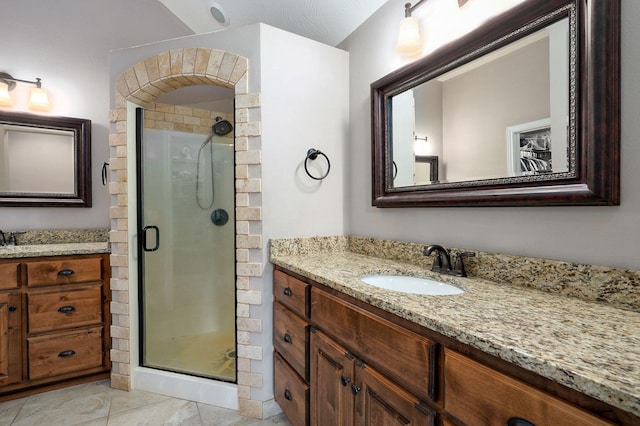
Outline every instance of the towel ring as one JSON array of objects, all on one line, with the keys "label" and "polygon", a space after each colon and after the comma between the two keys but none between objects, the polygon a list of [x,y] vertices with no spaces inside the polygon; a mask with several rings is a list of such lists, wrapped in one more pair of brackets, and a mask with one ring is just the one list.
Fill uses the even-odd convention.
[{"label": "towel ring", "polygon": [[[329,160],[327,156],[321,151],[314,148],[312,148],[307,151],[306,159],[305,157],[304,165],[305,171],[309,177],[315,180],[322,180],[327,177],[329,173],[331,165]],[[320,177],[313,176],[309,171],[307,165],[308,160],[313,160],[317,159],[318,155],[323,156],[326,160],[328,166],[325,174]]]}]

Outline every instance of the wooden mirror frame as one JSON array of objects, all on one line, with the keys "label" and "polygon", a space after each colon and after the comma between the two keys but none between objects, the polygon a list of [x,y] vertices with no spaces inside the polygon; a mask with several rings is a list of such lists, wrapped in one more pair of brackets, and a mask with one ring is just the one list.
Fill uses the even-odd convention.
[{"label": "wooden mirror frame", "polygon": [[91,120],[78,118],[36,115],[34,114],[0,111],[0,124],[13,124],[32,128],[61,130],[72,131],[74,135],[75,149],[75,159],[74,170],[75,182],[73,194],[44,194],[32,193],[22,194],[0,193],[0,207],[91,207],[92,197],[91,154]]},{"label": "wooden mirror frame", "polygon": [[[371,84],[372,114],[372,205],[378,207],[479,206],[546,206],[569,205],[620,205],[620,0],[528,0],[485,23],[479,28],[421,59],[386,76]],[[391,175],[392,153],[388,142],[391,96],[413,87],[437,75],[438,70],[448,71],[447,66],[454,63],[457,67],[487,53],[486,45],[495,50],[538,29],[535,25],[528,31],[521,31],[522,28],[568,5],[575,7],[576,55],[575,133],[576,149],[575,177],[543,181],[511,181],[507,178],[471,185],[429,185],[393,188]],[[517,31],[517,37],[509,37]]]}]

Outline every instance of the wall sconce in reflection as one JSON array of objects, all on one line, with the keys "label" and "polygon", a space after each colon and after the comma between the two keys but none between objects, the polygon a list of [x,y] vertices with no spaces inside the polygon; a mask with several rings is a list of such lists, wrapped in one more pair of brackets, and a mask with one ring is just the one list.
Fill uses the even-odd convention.
[{"label": "wall sconce in reflection", "polygon": [[9,91],[13,90],[18,82],[36,85],[36,87],[31,89],[28,105],[30,109],[45,111],[49,111],[50,107],[47,91],[41,87],[41,79],[37,77],[35,81],[22,80],[14,78],[9,74],[4,72],[0,72],[0,106],[11,106],[13,101],[9,93]]},{"label": "wall sconce in reflection", "polygon": [[420,155],[427,155],[429,152],[428,137],[426,136],[421,138],[414,134],[414,154],[419,156]]}]

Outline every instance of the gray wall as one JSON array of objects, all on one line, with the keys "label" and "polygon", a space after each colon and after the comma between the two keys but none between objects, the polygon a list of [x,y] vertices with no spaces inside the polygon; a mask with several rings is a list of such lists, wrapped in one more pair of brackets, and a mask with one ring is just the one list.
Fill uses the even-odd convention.
[{"label": "gray wall", "polygon": [[[42,78],[43,86],[49,93],[52,109],[43,115],[80,117],[92,120],[92,172],[93,208],[28,208],[6,207],[0,208],[0,230],[109,228],[109,196],[107,187],[101,185],[101,163],[109,160],[108,137],[109,92],[108,54],[110,50],[191,34],[190,30],[156,0],[58,0],[54,3],[48,0],[1,0],[0,26],[3,35],[0,39],[0,71],[8,72],[18,79],[33,80],[37,77]],[[31,86],[19,84],[11,94],[16,98],[14,106],[3,110],[18,112],[30,112],[17,97]]]},{"label": "gray wall", "polygon": [[[640,160],[640,144],[637,139],[640,132],[640,122],[636,117],[640,102],[640,51],[636,47],[640,34],[640,1],[622,0],[622,67],[621,206],[609,207],[445,208],[406,208],[378,209],[371,206],[371,185],[370,84],[408,61],[397,56],[394,51],[398,24],[402,16],[404,0],[390,0],[378,12],[357,30],[342,44],[350,53],[350,155],[348,167],[349,173],[349,233],[353,234],[425,243],[438,243],[449,246],[610,266],[640,269],[640,168],[636,166]],[[429,7],[428,2],[417,11]]]}]

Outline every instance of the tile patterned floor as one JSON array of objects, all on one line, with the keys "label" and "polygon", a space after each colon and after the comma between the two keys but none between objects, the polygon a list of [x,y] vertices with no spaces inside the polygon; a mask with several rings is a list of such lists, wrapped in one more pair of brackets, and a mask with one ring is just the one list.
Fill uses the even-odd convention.
[{"label": "tile patterned floor", "polygon": [[269,425],[292,426],[283,414],[264,420],[242,417],[235,411],[137,390],[126,392],[110,388],[108,381],[104,380],[39,394],[20,399],[0,403],[0,425],[5,426],[67,425],[106,426],[137,426],[176,425],[197,426],[201,425],[214,426],[265,426]]}]

